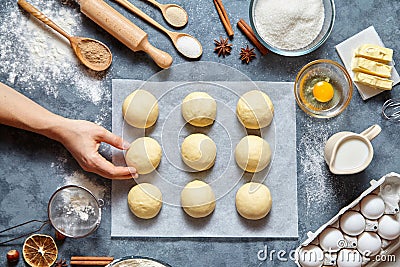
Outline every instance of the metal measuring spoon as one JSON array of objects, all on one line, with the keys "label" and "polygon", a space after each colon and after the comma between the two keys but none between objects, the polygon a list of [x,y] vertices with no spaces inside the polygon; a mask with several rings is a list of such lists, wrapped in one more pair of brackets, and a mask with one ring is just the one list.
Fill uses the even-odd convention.
[{"label": "metal measuring spoon", "polygon": [[18,0],[18,5],[22,8],[47,25],[56,31],[61,34],[69,40],[71,46],[79,60],[86,66],[91,69],[97,71],[103,71],[107,69],[111,64],[112,60],[112,56],[111,52],[107,46],[99,41],[89,38],[72,36],[67,33],[52,21],[45,15],[40,11],[29,3],[24,0]]},{"label": "metal measuring spoon", "polygon": [[186,33],[173,32],[168,30],[157,22],[147,15],[142,11],[127,0],[113,0],[120,4],[144,20],[151,24],[155,27],[162,31],[169,36],[177,50],[186,57],[194,59],[199,58],[202,54],[203,51],[200,42],[194,37]]},{"label": "metal measuring spoon", "polygon": [[182,27],[186,25],[188,21],[188,15],[186,11],[180,6],[175,4],[161,4],[159,3],[155,0],[146,0],[151,3],[160,9],[162,13],[165,20],[172,26],[177,28]]}]

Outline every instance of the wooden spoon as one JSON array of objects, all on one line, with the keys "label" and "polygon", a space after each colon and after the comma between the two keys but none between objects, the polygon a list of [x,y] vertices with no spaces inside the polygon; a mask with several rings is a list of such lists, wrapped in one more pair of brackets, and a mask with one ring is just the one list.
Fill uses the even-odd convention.
[{"label": "wooden spoon", "polygon": [[[161,4],[159,3],[155,0],[146,0],[149,2],[159,8],[161,11],[165,20],[172,26],[177,28],[182,27],[186,25],[188,21],[188,15],[186,11],[180,6],[175,4]],[[166,11],[168,10],[169,12]]]},{"label": "wooden spoon", "polygon": [[22,8],[47,25],[65,37],[69,40],[71,46],[79,60],[86,66],[91,69],[97,71],[103,71],[107,69],[111,64],[112,60],[112,54],[108,47],[104,44],[99,41],[89,38],[72,36],[67,33],[52,21],[45,15],[40,11],[25,0],[18,0],[18,5]]},{"label": "wooden spoon", "polygon": [[202,54],[203,51],[200,42],[194,37],[186,33],[182,33],[170,31],[165,28],[127,0],[113,0],[120,4],[135,14],[155,27],[162,31],[169,36],[178,52],[179,52],[186,57],[194,59],[199,58]]}]

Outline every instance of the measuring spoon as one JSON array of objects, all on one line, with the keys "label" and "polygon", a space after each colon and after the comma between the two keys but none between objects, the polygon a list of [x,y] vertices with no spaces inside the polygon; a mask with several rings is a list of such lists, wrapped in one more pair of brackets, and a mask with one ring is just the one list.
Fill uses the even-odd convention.
[{"label": "measuring spoon", "polygon": [[93,70],[98,71],[103,71],[107,69],[111,64],[112,60],[112,56],[111,52],[107,46],[99,41],[89,38],[72,36],[67,33],[52,21],[45,15],[40,11],[32,5],[24,0],[18,0],[18,5],[22,8],[47,25],[68,39],[73,50],[76,55],[81,62],[87,67]]},{"label": "measuring spoon", "polygon": [[144,20],[151,24],[155,27],[162,31],[169,36],[178,52],[185,56],[185,57],[195,59],[201,56],[203,51],[200,42],[194,37],[186,33],[173,32],[168,30],[150,17],[138,8],[131,3],[126,0],[113,0],[120,4]]},{"label": "measuring spoon", "polygon": [[160,9],[165,20],[172,26],[177,28],[182,27],[186,25],[188,21],[188,15],[186,11],[180,6],[175,4],[161,4],[159,3],[155,0],[146,0],[149,2],[154,5]]}]

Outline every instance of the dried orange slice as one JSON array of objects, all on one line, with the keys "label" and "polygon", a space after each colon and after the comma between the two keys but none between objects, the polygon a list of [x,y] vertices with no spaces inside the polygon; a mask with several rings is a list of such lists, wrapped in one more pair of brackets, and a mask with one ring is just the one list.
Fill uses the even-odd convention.
[{"label": "dried orange slice", "polygon": [[53,265],[57,258],[58,254],[58,250],[56,245],[52,237],[47,235],[38,234],[34,234],[27,238],[24,243],[23,248],[23,257],[28,264],[33,267],[49,267]]}]

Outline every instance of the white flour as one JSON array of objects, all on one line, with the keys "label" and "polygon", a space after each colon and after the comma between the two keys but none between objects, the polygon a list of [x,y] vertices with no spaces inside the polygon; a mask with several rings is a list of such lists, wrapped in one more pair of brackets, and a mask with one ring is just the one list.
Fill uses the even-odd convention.
[{"label": "white flour", "polygon": [[74,185],[78,185],[83,187],[87,189],[94,195],[99,199],[103,199],[105,195],[107,188],[104,186],[100,185],[93,181],[83,173],[79,171],[75,171],[71,176],[66,176],[64,179],[64,183],[67,185],[73,184]]},{"label": "white flour", "polygon": [[[17,82],[24,91],[31,93],[42,89],[50,97],[57,98],[63,90],[70,90],[77,93],[76,97],[89,101],[97,105],[104,99],[111,99],[111,94],[107,93],[104,73],[97,73],[89,70],[80,63],[74,54],[66,38],[65,38],[19,8],[15,1],[14,6],[8,8],[1,14],[9,17],[2,20],[3,23],[0,28],[0,73],[8,76],[6,81],[12,88]],[[52,1],[31,0],[30,2],[67,32],[72,35],[79,35],[79,27],[82,23],[82,14],[75,8]]]},{"label": "white flour", "polygon": [[324,20],[324,8],[322,0],[288,0],[283,2],[279,0],[259,0],[256,5],[254,15],[255,13],[255,23],[256,25],[260,36],[273,46],[280,49],[295,50],[305,47],[315,40],[322,28]]}]

